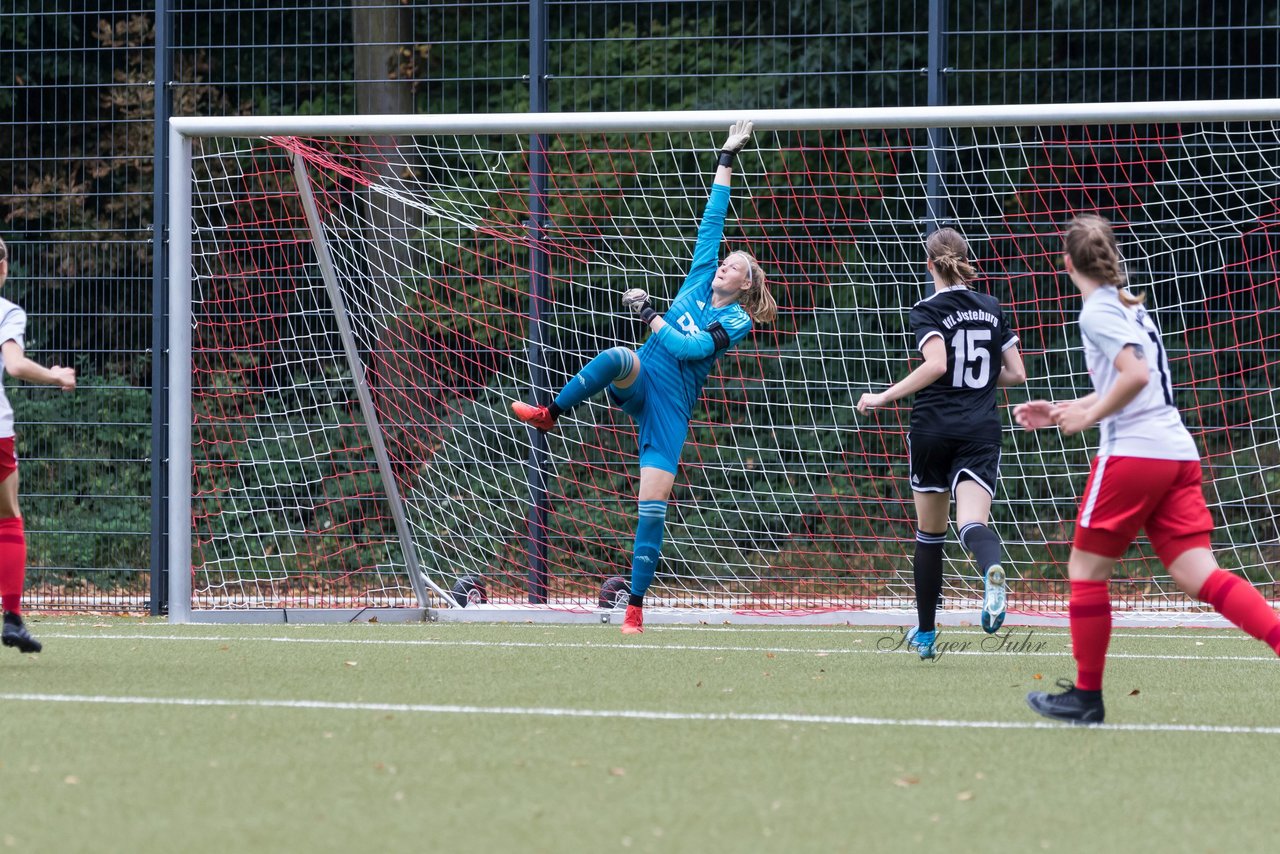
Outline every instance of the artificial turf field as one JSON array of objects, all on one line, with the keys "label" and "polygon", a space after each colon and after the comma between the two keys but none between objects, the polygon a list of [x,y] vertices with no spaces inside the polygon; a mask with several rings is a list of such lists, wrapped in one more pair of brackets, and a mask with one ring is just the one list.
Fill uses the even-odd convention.
[{"label": "artificial turf field", "polygon": [[1275,851],[1278,822],[1273,794],[1280,779],[1280,663],[1264,645],[1232,630],[1117,630],[1107,673],[1108,727],[1078,728],[1045,722],[1025,708],[1024,695],[1073,672],[1066,629],[1015,629],[1004,651],[983,650],[980,629],[945,629],[939,639],[953,643],[934,664],[902,651],[877,652],[884,629],[851,627],[759,628],[653,626],[636,639],[602,625],[462,624],[303,626],[172,626],[152,619],[36,617],[29,622],[46,649],[36,657],[0,649],[0,851],[407,851],[439,852],[760,851]]}]

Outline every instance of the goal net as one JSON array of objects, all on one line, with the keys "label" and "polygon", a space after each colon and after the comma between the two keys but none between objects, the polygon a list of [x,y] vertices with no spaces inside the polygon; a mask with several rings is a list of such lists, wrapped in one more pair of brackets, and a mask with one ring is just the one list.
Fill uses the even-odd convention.
[{"label": "goal net", "polygon": [[[636,427],[601,395],[542,436],[509,417],[510,400],[544,403],[597,351],[642,343],[643,331],[620,307],[621,291],[644,286],[663,310],[686,271],[714,171],[714,153],[732,117],[722,114],[561,116],[175,120],[171,321],[171,614],[350,614],[352,609],[423,608],[502,619],[599,615],[629,573],[638,481]],[[1077,292],[1060,270],[1061,228],[1077,212],[1099,212],[1114,221],[1128,271],[1164,334],[1178,404],[1202,451],[1218,558],[1276,599],[1280,476],[1275,389],[1280,382],[1280,125],[1255,104],[1147,105],[1139,115],[1119,105],[983,116],[979,110],[768,111],[737,163],[722,253],[745,248],[762,262],[780,314],[717,362],[696,409],[670,505],[660,570],[648,598],[650,619],[911,620],[914,516],[905,438],[910,400],[863,418],[853,408],[859,396],[903,377],[919,360],[906,324],[911,305],[931,291],[922,246],[931,226],[952,224],[968,237],[983,289],[1000,299],[1019,338],[1030,381],[999,395],[1001,407],[1031,398],[1068,399],[1091,390],[1080,350]],[[1096,434],[1066,439],[1056,431],[1019,432],[1002,408],[1006,431],[993,523],[1006,548],[1012,623],[1065,612],[1067,552]],[[1119,566],[1113,592],[1123,618],[1202,620],[1141,539]],[[959,620],[979,608],[980,579],[951,531],[947,548],[944,614]]]}]

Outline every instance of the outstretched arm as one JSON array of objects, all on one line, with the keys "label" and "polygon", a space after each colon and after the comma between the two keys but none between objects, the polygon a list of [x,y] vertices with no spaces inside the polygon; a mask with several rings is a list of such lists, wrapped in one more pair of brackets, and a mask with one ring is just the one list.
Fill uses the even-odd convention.
[{"label": "outstretched arm", "polygon": [[935,335],[926,340],[921,348],[925,361],[902,380],[880,393],[866,393],[862,395],[856,407],[859,413],[863,414],[915,393],[932,384],[947,373],[947,358],[945,345],[941,336]]},{"label": "outstretched arm", "polygon": [[668,323],[661,317],[655,317],[649,325],[662,347],[678,360],[685,361],[703,359],[717,352],[727,350],[742,340],[750,330],[752,325],[751,321],[745,317],[739,321],[729,320],[727,325],[717,321],[704,330],[689,335]]},{"label": "outstretched arm", "polygon": [[663,348],[678,360],[685,361],[702,359],[730,348],[746,337],[752,327],[752,321],[745,312],[730,314],[723,321],[716,321],[703,330],[687,333],[668,323],[652,308],[646,290],[634,288],[624,292],[622,298],[623,306],[633,312],[641,322],[650,327],[655,337]]},{"label": "outstretched arm", "polygon": [[718,165],[714,183],[728,186],[731,182],[733,160],[749,140],[752,132],[753,122],[749,120],[739,120],[732,125],[727,138],[723,145],[717,161]]},{"label": "outstretched arm", "polygon": [[54,366],[47,368],[26,357],[23,348],[12,338],[0,345],[0,354],[3,358],[4,366],[7,373],[18,379],[40,384],[60,386],[65,391],[74,390],[76,383],[75,369],[68,367]]},{"label": "outstretched arm", "polygon": [[734,158],[750,138],[753,123],[748,120],[740,120],[731,127],[717,159],[717,169],[711,193],[699,226],[697,240],[689,272],[681,288],[682,293],[686,287],[707,285],[719,261],[719,250],[727,214]]},{"label": "outstretched arm", "polygon": [[1136,398],[1150,381],[1149,367],[1142,348],[1136,345],[1128,345],[1115,357],[1114,364],[1117,371],[1116,381],[1104,397],[1099,398],[1096,393],[1073,403],[1059,408],[1053,415],[1054,422],[1065,435],[1073,435],[1093,426],[1103,419],[1121,410]]}]

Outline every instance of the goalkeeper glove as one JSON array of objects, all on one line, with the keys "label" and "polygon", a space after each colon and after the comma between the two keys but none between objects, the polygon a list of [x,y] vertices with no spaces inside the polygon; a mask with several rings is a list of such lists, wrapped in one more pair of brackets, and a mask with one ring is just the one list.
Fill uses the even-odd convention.
[{"label": "goalkeeper glove", "polygon": [[623,306],[634,312],[642,323],[648,325],[658,314],[651,306],[647,292],[640,288],[631,288],[622,295]]},{"label": "goalkeeper glove", "polygon": [[718,156],[717,165],[731,167],[735,156],[746,144],[751,135],[753,124],[750,120],[739,120],[732,125],[727,138]]}]

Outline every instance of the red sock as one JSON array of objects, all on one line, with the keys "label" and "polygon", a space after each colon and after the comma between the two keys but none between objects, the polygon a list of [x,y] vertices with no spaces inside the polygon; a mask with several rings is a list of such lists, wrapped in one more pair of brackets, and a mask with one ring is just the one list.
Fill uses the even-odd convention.
[{"label": "red sock", "polygon": [[1077,664],[1076,687],[1081,690],[1101,691],[1106,656],[1112,628],[1111,607],[1109,596],[1109,583],[1105,581],[1083,581],[1071,580],[1070,587],[1069,616],[1073,655]]},{"label": "red sock", "polygon": [[1265,642],[1280,656],[1280,617],[1255,588],[1242,578],[1222,569],[1216,569],[1205,581],[1198,595],[1200,600],[1211,605],[1216,611],[1250,635]]},{"label": "red sock", "polygon": [[22,517],[0,518],[0,606],[5,611],[20,615],[22,594],[25,579],[26,557],[26,544]]}]

